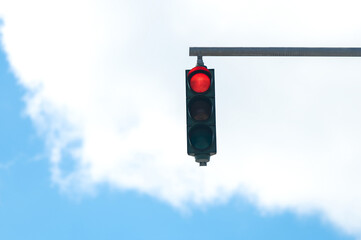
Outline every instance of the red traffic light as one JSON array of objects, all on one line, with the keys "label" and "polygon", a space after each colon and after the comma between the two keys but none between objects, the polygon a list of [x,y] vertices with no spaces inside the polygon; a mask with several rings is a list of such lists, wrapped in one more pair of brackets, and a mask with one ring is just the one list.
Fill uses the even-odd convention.
[{"label": "red traffic light", "polygon": [[211,83],[210,79],[206,74],[202,73],[196,73],[190,80],[190,85],[192,90],[198,93],[202,93],[208,90],[210,86],[210,82]]},{"label": "red traffic light", "polygon": [[215,103],[214,74],[214,69],[208,69],[204,66],[196,66],[190,70],[186,70],[186,96],[187,118],[187,151],[188,155],[194,156],[196,161],[199,162],[200,166],[206,166],[212,155],[216,154],[216,134]]},{"label": "red traffic light", "polygon": [[205,67],[201,66],[197,66],[189,71],[188,76],[190,78],[189,80],[189,84],[191,88],[194,92],[201,93],[205,92],[210,88],[211,82],[210,78],[210,74],[209,70]]}]

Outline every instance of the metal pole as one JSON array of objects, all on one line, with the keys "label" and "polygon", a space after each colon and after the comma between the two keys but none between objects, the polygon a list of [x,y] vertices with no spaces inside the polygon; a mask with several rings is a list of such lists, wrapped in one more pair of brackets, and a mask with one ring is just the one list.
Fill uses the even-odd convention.
[{"label": "metal pole", "polygon": [[197,57],[206,56],[275,56],[299,56],[322,57],[361,57],[361,48],[309,48],[303,47],[299,48],[291,47],[290,48],[286,47],[190,47],[189,52],[189,56],[199,56]]}]

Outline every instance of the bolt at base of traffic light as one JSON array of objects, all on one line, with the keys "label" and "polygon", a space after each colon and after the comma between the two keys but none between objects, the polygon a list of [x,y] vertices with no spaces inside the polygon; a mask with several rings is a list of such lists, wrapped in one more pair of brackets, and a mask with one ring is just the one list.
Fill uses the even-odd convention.
[{"label": "bolt at base of traffic light", "polygon": [[206,154],[198,154],[200,155],[195,155],[195,161],[198,162],[200,166],[207,166],[207,162],[211,161],[210,160],[210,155]]},{"label": "bolt at base of traffic light", "polygon": [[186,70],[186,93],[187,127],[187,151],[188,155],[194,156],[196,161],[200,163],[200,166],[206,166],[210,159],[210,156],[216,154],[216,123],[215,100],[214,69],[208,69],[204,66],[197,66],[190,70]]}]

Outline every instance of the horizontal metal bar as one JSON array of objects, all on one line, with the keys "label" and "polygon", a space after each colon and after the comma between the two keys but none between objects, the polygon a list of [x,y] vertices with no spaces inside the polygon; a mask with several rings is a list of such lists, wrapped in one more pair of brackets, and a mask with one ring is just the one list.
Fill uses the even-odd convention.
[{"label": "horizontal metal bar", "polygon": [[291,47],[190,47],[189,52],[189,56],[276,56],[299,56],[322,57],[361,57],[361,48],[311,48],[303,47],[299,48]]}]

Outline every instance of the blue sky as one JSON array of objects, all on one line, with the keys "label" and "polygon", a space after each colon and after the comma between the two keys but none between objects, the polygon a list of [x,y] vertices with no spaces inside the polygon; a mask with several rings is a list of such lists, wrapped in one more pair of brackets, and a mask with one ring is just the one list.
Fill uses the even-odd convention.
[{"label": "blue sky", "polygon": [[102,1],[64,0],[60,2],[41,0],[1,0],[0,5],[1,28],[0,85],[0,239],[7,239],[93,239],[200,239],[361,239],[361,192],[358,185],[361,180],[361,125],[361,85],[360,58],[236,58],[204,57],[205,65],[215,69],[217,116],[217,153],[206,167],[200,167],[186,154],[185,97],[184,70],[194,67],[196,59],[187,55],[190,46],[358,47],[361,40],[360,2],[353,0],[346,0],[341,3],[323,0],[275,0],[271,2],[266,0],[208,0]]},{"label": "blue sky", "polygon": [[23,101],[25,90],[19,86],[15,77],[12,73],[6,59],[6,55],[1,50],[0,61],[0,109],[1,113],[0,138],[1,147],[0,190],[0,239],[7,239],[185,239],[353,239],[323,221],[316,215],[301,217],[288,212],[282,212],[271,214],[261,214],[259,210],[240,197],[231,198],[227,203],[213,206],[209,206],[202,209],[192,208],[190,212],[183,213],[163,202],[133,191],[118,191],[105,186],[98,187],[96,195],[77,198],[62,194],[59,190],[50,180],[49,161],[46,156],[44,139],[39,136],[30,120],[24,113],[25,106]]}]

